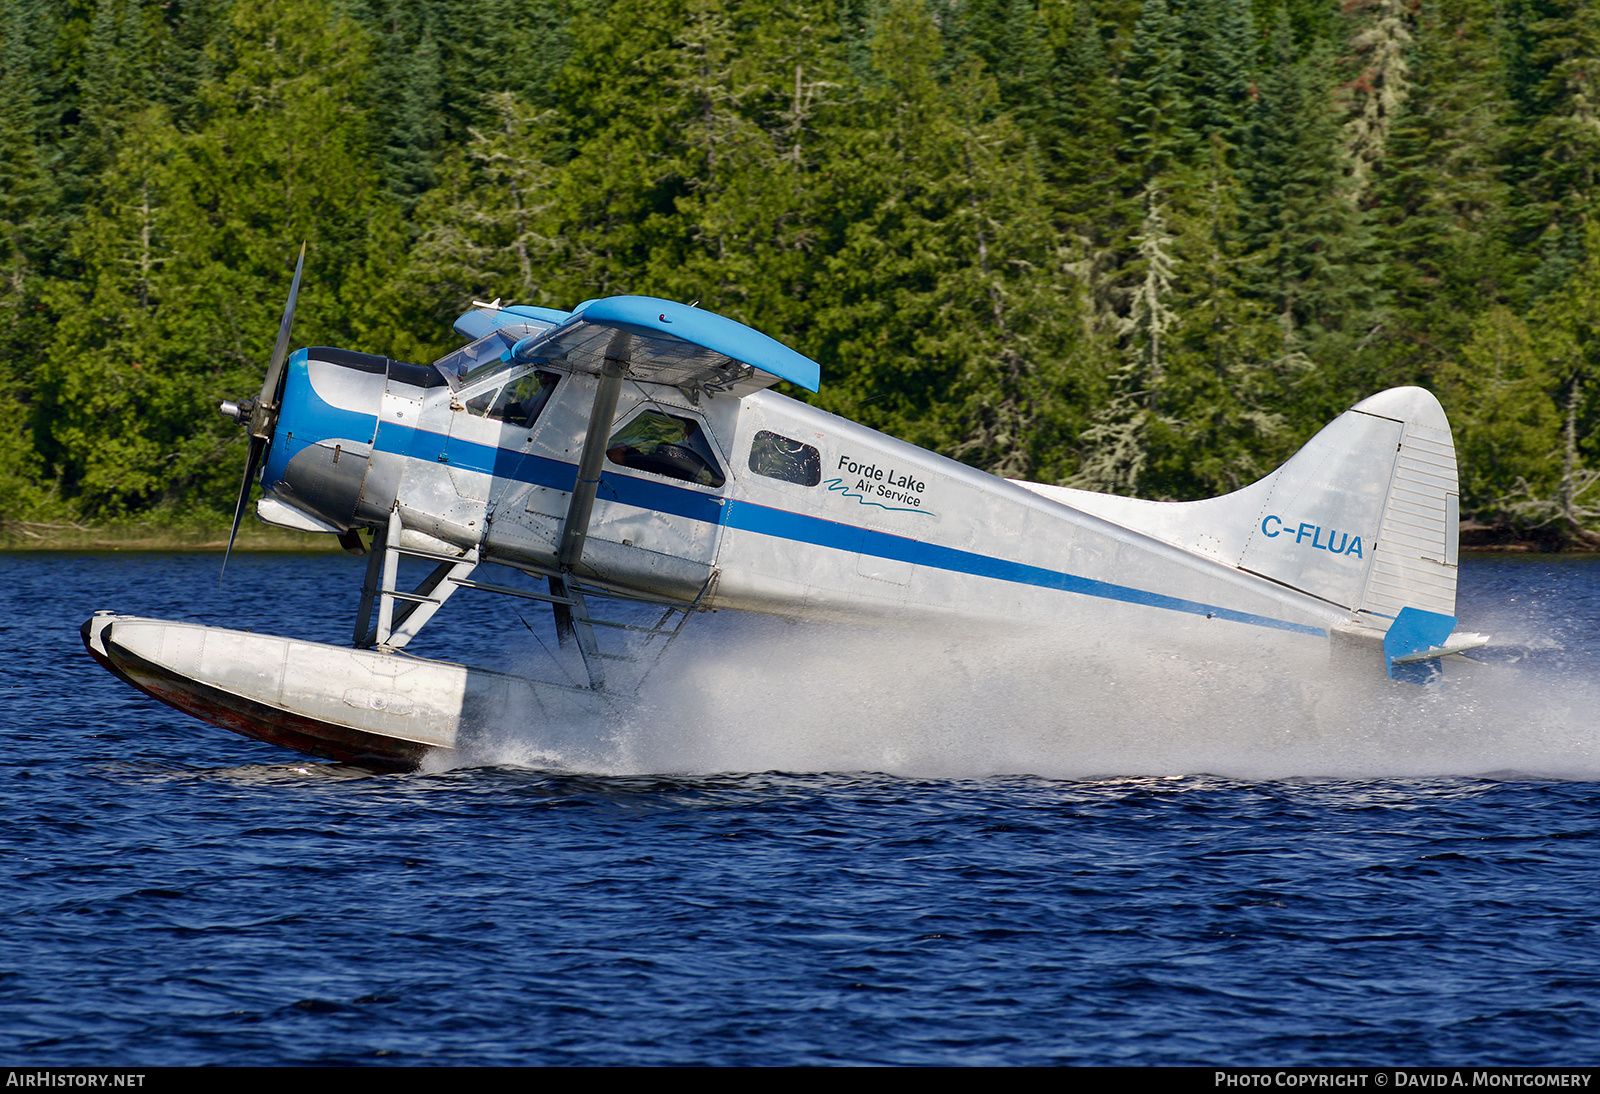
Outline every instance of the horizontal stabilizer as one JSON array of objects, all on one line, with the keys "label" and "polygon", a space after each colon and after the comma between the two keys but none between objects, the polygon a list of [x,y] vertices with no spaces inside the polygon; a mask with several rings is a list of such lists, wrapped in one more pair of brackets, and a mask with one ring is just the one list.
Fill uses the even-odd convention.
[{"label": "horizontal stabilizer", "polygon": [[1383,646],[1389,674],[1392,679],[1418,683],[1429,683],[1438,673],[1437,658],[1479,647],[1487,643],[1488,636],[1465,632],[1458,634],[1453,633],[1457,621],[1455,617],[1408,607],[1400,610],[1384,636]]}]

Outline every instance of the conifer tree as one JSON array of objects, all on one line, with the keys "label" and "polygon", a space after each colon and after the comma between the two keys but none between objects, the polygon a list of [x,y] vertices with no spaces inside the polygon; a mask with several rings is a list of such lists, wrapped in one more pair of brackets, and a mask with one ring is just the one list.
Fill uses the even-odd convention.
[{"label": "conifer tree", "polygon": [[784,336],[805,342],[808,308],[818,288],[820,255],[837,247],[837,228],[828,222],[829,176],[837,167],[835,135],[849,124],[851,97],[845,90],[847,66],[829,4],[781,4],[743,7],[731,42],[742,61],[714,83],[691,71],[682,85],[701,100],[702,152],[709,156],[709,127],[719,116],[712,104],[722,101],[719,165],[676,201],[676,211],[686,224],[688,247],[658,246],[652,259],[652,279],[678,298],[703,300],[737,318],[770,326]]},{"label": "conifer tree", "polygon": [[1441,385],[1457,427],[1465,488],[1478,512],[1573,541],[1589,526],[1597,415],[1591,267],[1600,33],[1589,0],[992,0],[181,0],[11,0],[0,24],[0,518],[231,505],[239,435],[211,407],[256,385],[299,239],[312,242],[296,340],[338,342],[428,360],[452,340],[448,324],[476,296],[561,305],[620,291],[693,300],[771,332],[824,364],[823,404],[1006,475],[1078,481],[1163,498],[1201,497],[1244,484],[1353,399],[1398,382]]},{"label": "conifer tree", "polygon": [[1068,408],[1083,405],[1084,362],[1071,348],[1079,322],[1072,284],[1064,278],[1050,225],[1029,214],[1038,207],[1039,182],[1022,136],[1007,118],[988,119],[997,91],[973,63],[947,87],[937,79],[942,43],[932,21],[914,0],[889,6],[872,45],[880,84],[863,104],[873,130],[862,133],[850,174],[848,225],[842,247],[826,261],[833,300],[819,311],[819,358],[832,376],[819,401],[909,438],[1011,476],[1060,478],[1071,471],[1070,445],[1078,423]]},{"label": "conifer tree", "polygon": [[103,515],[155,506],[225,505],[243,458],[240,432],[214,413],[218,399],[255,390],[261,382],[298,241],[309,237],[312,256],[296,319],[297,340],[341,343],[365,294],[353,281],[365,266],[368,229],[377,207],[375,177],[365,169],[365,117],[352,101],[364,60],[360,31],[335,19],[326,5],[266,2],[235,7],[227,41],[233,69],[201,87],[206,122],[196,134],[181,134],[158,105],[122,121],[113,162],[71,243],[83,276],[52,285],[48,300],[61,319],[40,372],[40,402],[49,419],[41,451],[83,513]]},{"label": "conifer tree", "polygon": [[1146,0],[1132,38],[1122,84],[1123,188],[1129,199],[1119,212],[1130,233],[1122,247],[1124,262],[1112,293],[1125,362],[1113,376],[1111,398],[1099,408],[1084,439],[1088,451],[1074,481],[1085,488],[1130,494],[1137,493],[1149,452],[1153,424],[1160,414],[1167,337],[1173,325],[1175,238],[1169,230],[1174,193],[1181,202],[1187,197],[1188,173],[1183,154],[1190,106],[1184,98],[1182,22],[1162,0]]},{"label": "conifer tree", "polygon": [[444,164],[440,185],[421,200],[416,213],[424,229],[396,284],[390,286],[397,326],[405,331],[406,341],[396,343],[396,352],[428,360],[443,350],[451,321],[477,299],[560,307],[563,300],[549,282],[557,267],[572,256],[560,249],[553,188],[558,167],[550,161],[554,111],[536,111],[507,90],[485,96],[486,125],[473,128],[467,147]]},{"label": "conifer tree", "polygon": [[949,27],[943,28],[947,56],[976,57],[994,80],[998,94],[995,108],[1008,114],[1024,133],[1044,147],[1059,139],[1057,110],[1058,70],[1050,39],[1049,27],[1034,0],[981,0],[958,7]]},{"label": "conifer tree", "polygon": [[[1100,25],[1088,0],[1078,0],[1071,11],[1071,23],[1061,32],[1067,39],[1059,48],[1059,78],[1055,108],[1059,120],[1054,139],[1041,144],[1041,165],[1063,230],[1090,291],[1109,284],[1107,269],[1114,265],[1113,241],[1120,236],[1117,218],[1106,216],[1107,197],[1119,172],[1117,157],[1120,140],[1116,91]],[[1096,310],[1109,313],[1112,304],[1104,293],[1095,294]]]},{"label": "conifer tree", "polygon": [[35,78],[37,63],[30,4],[17,2],[6,6],[0,58],[0,273],[4,274],[8,305],[15,309],[26,292],[27,279],[44,265],[49,244],[54,241],[49,220],[57,194],[49,170],[49,151],[42,138],[40,91]]},{"label": "conifer tree", "polygon": [[1534,259],[1526,280],[1527,290],[1534,298],[1560,288],[1584,259],[1584,227],[1595,205],[1600,157],[1600,14],[1589,0],[1514,0],[1508,6],[1508,72],[1516,124],[1509,158],[1512,189],[1513,247]]},{"label": "conifer tree", "polygon": [[93,174],[107,169],[126,121],[136,116],[156,99],[156,68],[159,58],[153,32],[159,27],[139,0],[99,0],[91,25],[86,58],[81,80],[81,103],[76,152],[78,170]]},{"label": "conifer tree", "polygon": [[[1375,276],[1362,257],[1369,241],[1362,216],[1341,187],[1326,68],[1316,64],[1317,55],[1296,58],[1286,22],[1280,21],[1274,33],[1271,60],[1263,67],[1245,170],[1241,228],[1248,248],[1256,254],[1253,294],[1271,308],[1280,325],[1282,353],[1309,352],[1314,358],[1349,354],[1362,336],[1370,334],[1376,300]],[[1342,390],[1331,404],[1318,408],[1320,418],[1347,396]]]},{"label": "conifer tree", "polygon": [[382,150],[384,186],[408,214],[419,197],[434,184],[434,164],[443,130],[443,102],[439,79],[440,53],[435,30],[437,18],[431,5],[412,10],[398,0],[389,0],[376,29],[371,74],[373,84],[371,121],[373,146]]},{"label": "conifer tree", "polygon": [[1256,33],[1249,6],[1235,0],[1188,0],[1180,16],[1183,28],[1184,96],[1190,107],[1189,129],[1193,155],[1204,159],[1213,137],[1221,139],[1229,166],[1237,167],[1238,153],[1248,140],[1251,104],[1255,80]]},{"label": "conifer tree", "polygon": [[49,318],[39,300],[58,235],[53,222],[58,196],[49,168],[50,151],[43,140],[41,96],[37,75],[41,48],[37,38],[40,5],[20,1],[6,6],[0,17],[0,521],[15,519],[38,508],[43,498],[36,478],[41,470],[37,447],[38,414],[35,399],[38,347],[49,338]]},{"label": "conifer tree", "polygon": [[1565,545],[1600,547],[1600,339],[1600,227],[1590,225],[1586,242],[1587,258],[1565,290],[1544,297],[1524,320],[1503,307],[1492,309],[1475,324],[1472,341],[1464,348],[1460,366],[1448,372],[1448,403],[1458,439],[1463,476],[1463,503],[1481,516],[1496,517]]},{"label": "conifer tree", "polygon": [[[119,137],[110,167],[99,176],[101,194],[73,235],[73,254],[83,272],[79,280],[53,283],[48,301],[61,317],[40,375],[41,397],[49,418],[48,452],[65,489],[85,516],[111,516],[160,500],[172,501],[198,475],[208,480],[222,449],[203,427],[202,415],[214,408],[203,378],[209,372],[187,339],[184,293],[173,288],[169,268],[179,241],[168,200],[185,168],[180,144],[162,107],[150,107],[130,119],[118,119]],[[184,451],[199,441],[201,452]]]},{"label": "conifer tree", "polygon": [[1455,350],[1471,338],[1472,322],[1485,306],[1512,301],[1520,263],[1505,248],[1507,192],[1502,163],[1508,112],[1502,59],[1495,40],[1496,6],[1484,0],[1443,0],[1425,5],[1416,17],[1410,92],[1392,121],[1385,158],[1376,162],[1365,203],[1374,224],[1389,306],[1375,359],[1356,376],[1358,392],[1396,383],[1434,383]]},{"label": "conifer tree", "polygon": [[[277,289],[299,241],[311,240],[306,279],[314,289],[301,299],[296,322],[304,337],[338,338],[358,297],[341,299],[345,281],[365,265],[368,227],[379,201],[366,115],[358,99],[369,57],[369,41],[358,26],[337,16],[327,1],[262,0],[234,8],[229,35],[233,69],[201,88],[206,124],[186,143],[195,171],[181,203],[195,218],[182,229],[194,235],[184,254],[206,272],[197,278],[209,288],[209,300],[225,317],[245,306],[255,329],[271,330],[281,305]],[[239,364],[261,368],[259,355],[270,348],[238,355]]]}]

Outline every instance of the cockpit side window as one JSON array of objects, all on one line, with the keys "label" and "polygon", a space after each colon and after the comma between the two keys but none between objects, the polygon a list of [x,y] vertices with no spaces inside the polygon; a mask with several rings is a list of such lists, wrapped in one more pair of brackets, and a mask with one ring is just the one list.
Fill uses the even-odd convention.
[{"label": "cockpit side window", "polygon": [[464,407],[471,414],[529,428],[533,426],[549,400],[560,378],[559,374],[546,371],[532,371],[514,379],[500,388],[490,388],[467,400]]},{"label": "cockpit side window", "polygon": [[512,424],[531,428],[548,402],[560,377],[554,372],[534,371],[513,380],[504,387],[488,412],[488,417]]},{"label": "cockpit side window", "polygon": [[646,409],[610,438],[607,447],[607,458],[618,465],[647,471],[713,488],[721,488],[725,483],[725,478],[698,421]]},{"label": "cockpit side window", "polygon": [[749,457],[749,469],[759,475],[808,487],[815,486],[820,482],[821,468],[820,452],[817,448],[763,429],[757,433],[753,441]]}]

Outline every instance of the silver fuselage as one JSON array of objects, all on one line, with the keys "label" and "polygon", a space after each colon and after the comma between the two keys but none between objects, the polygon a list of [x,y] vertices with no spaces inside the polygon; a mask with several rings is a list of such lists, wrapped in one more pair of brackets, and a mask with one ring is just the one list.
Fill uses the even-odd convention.
[{"label": "silver fuselage", "polygon": [[[648,593],[691,599],[716,575],[701,606],[827,619],[931,615],[1068,625],[1086,620],[1156,627],[1248,628],[1318,637],[1351,617],[1349,610],[1075,508],[771,391],[690,399],[674,387],[626,381],[614,420],[623,424],[644,406],[700,423],[727,478],[717,489],[606,461],[578,573]],[[531,429],[468,412],[478,391],[505,382],[504,372],[455,391],[422,368],[345,354],[361,366],[316,359],[329,351],[301,351],[292,356],[281,418],[264,474],[263,519],[332,531],[382,525],[398,505],[404,545],[438,552],[479,550],[481,559],[515,566],[554,567],[598,379],[566,372]],[[751,445],[761,430],[813,447],[820,454],[821,480],[812,487],[759,474],[751,469]]]}]

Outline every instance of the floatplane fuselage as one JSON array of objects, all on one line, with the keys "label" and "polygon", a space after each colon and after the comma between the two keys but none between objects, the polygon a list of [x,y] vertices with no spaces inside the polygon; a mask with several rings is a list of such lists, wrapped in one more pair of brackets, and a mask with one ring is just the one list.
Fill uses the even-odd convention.
[{"label": "floatplane fuselage", "polygon": [[[331,758],[390,768],[415,765],[431,750],[459,749],[475,721],[512,714],[533,721],[612,701],[604,634],[619,629],[662,653],[696,612],[724,609],[904,626],[925,618],[1117,632],[1159,646],[1166,637],[1250,633],[1284,642],[1366,641],[1376,672],[1422,680],[1437,675],[1439,658],[1483,641],[1455,631],[1457,476],[1449,426],[1434,396],[1418,388],[1397,388],[1358,402],[1267,478],[1233,494],[1194,503],[1159,503],[997,478],[769,390],[779,379],[816,391],[817,365],[760,333],[702,309],[648,297],[609,297],[569,311],[477,305],[455,324],[469,343],[428,367],[322,346],[284,355],[294,295],[261,398],[223,407],[253,434],[246,490],[262,454],[260,520],[335,537],[369,557],[351,648],[101,612],[83,626],[87,647],[109,669],[155,697],[227,728]],[[462,587],[547,604],[588,681],[546,683],[409,655],[405,647]],[[481,581],[478,568],[492,562],[539,577],[538,590]],[[644,624],[604,619],[597,604],[638,603],[662,613]],[[410,555],[435,566],[414,590],[398,586],[399,560]]]}]

